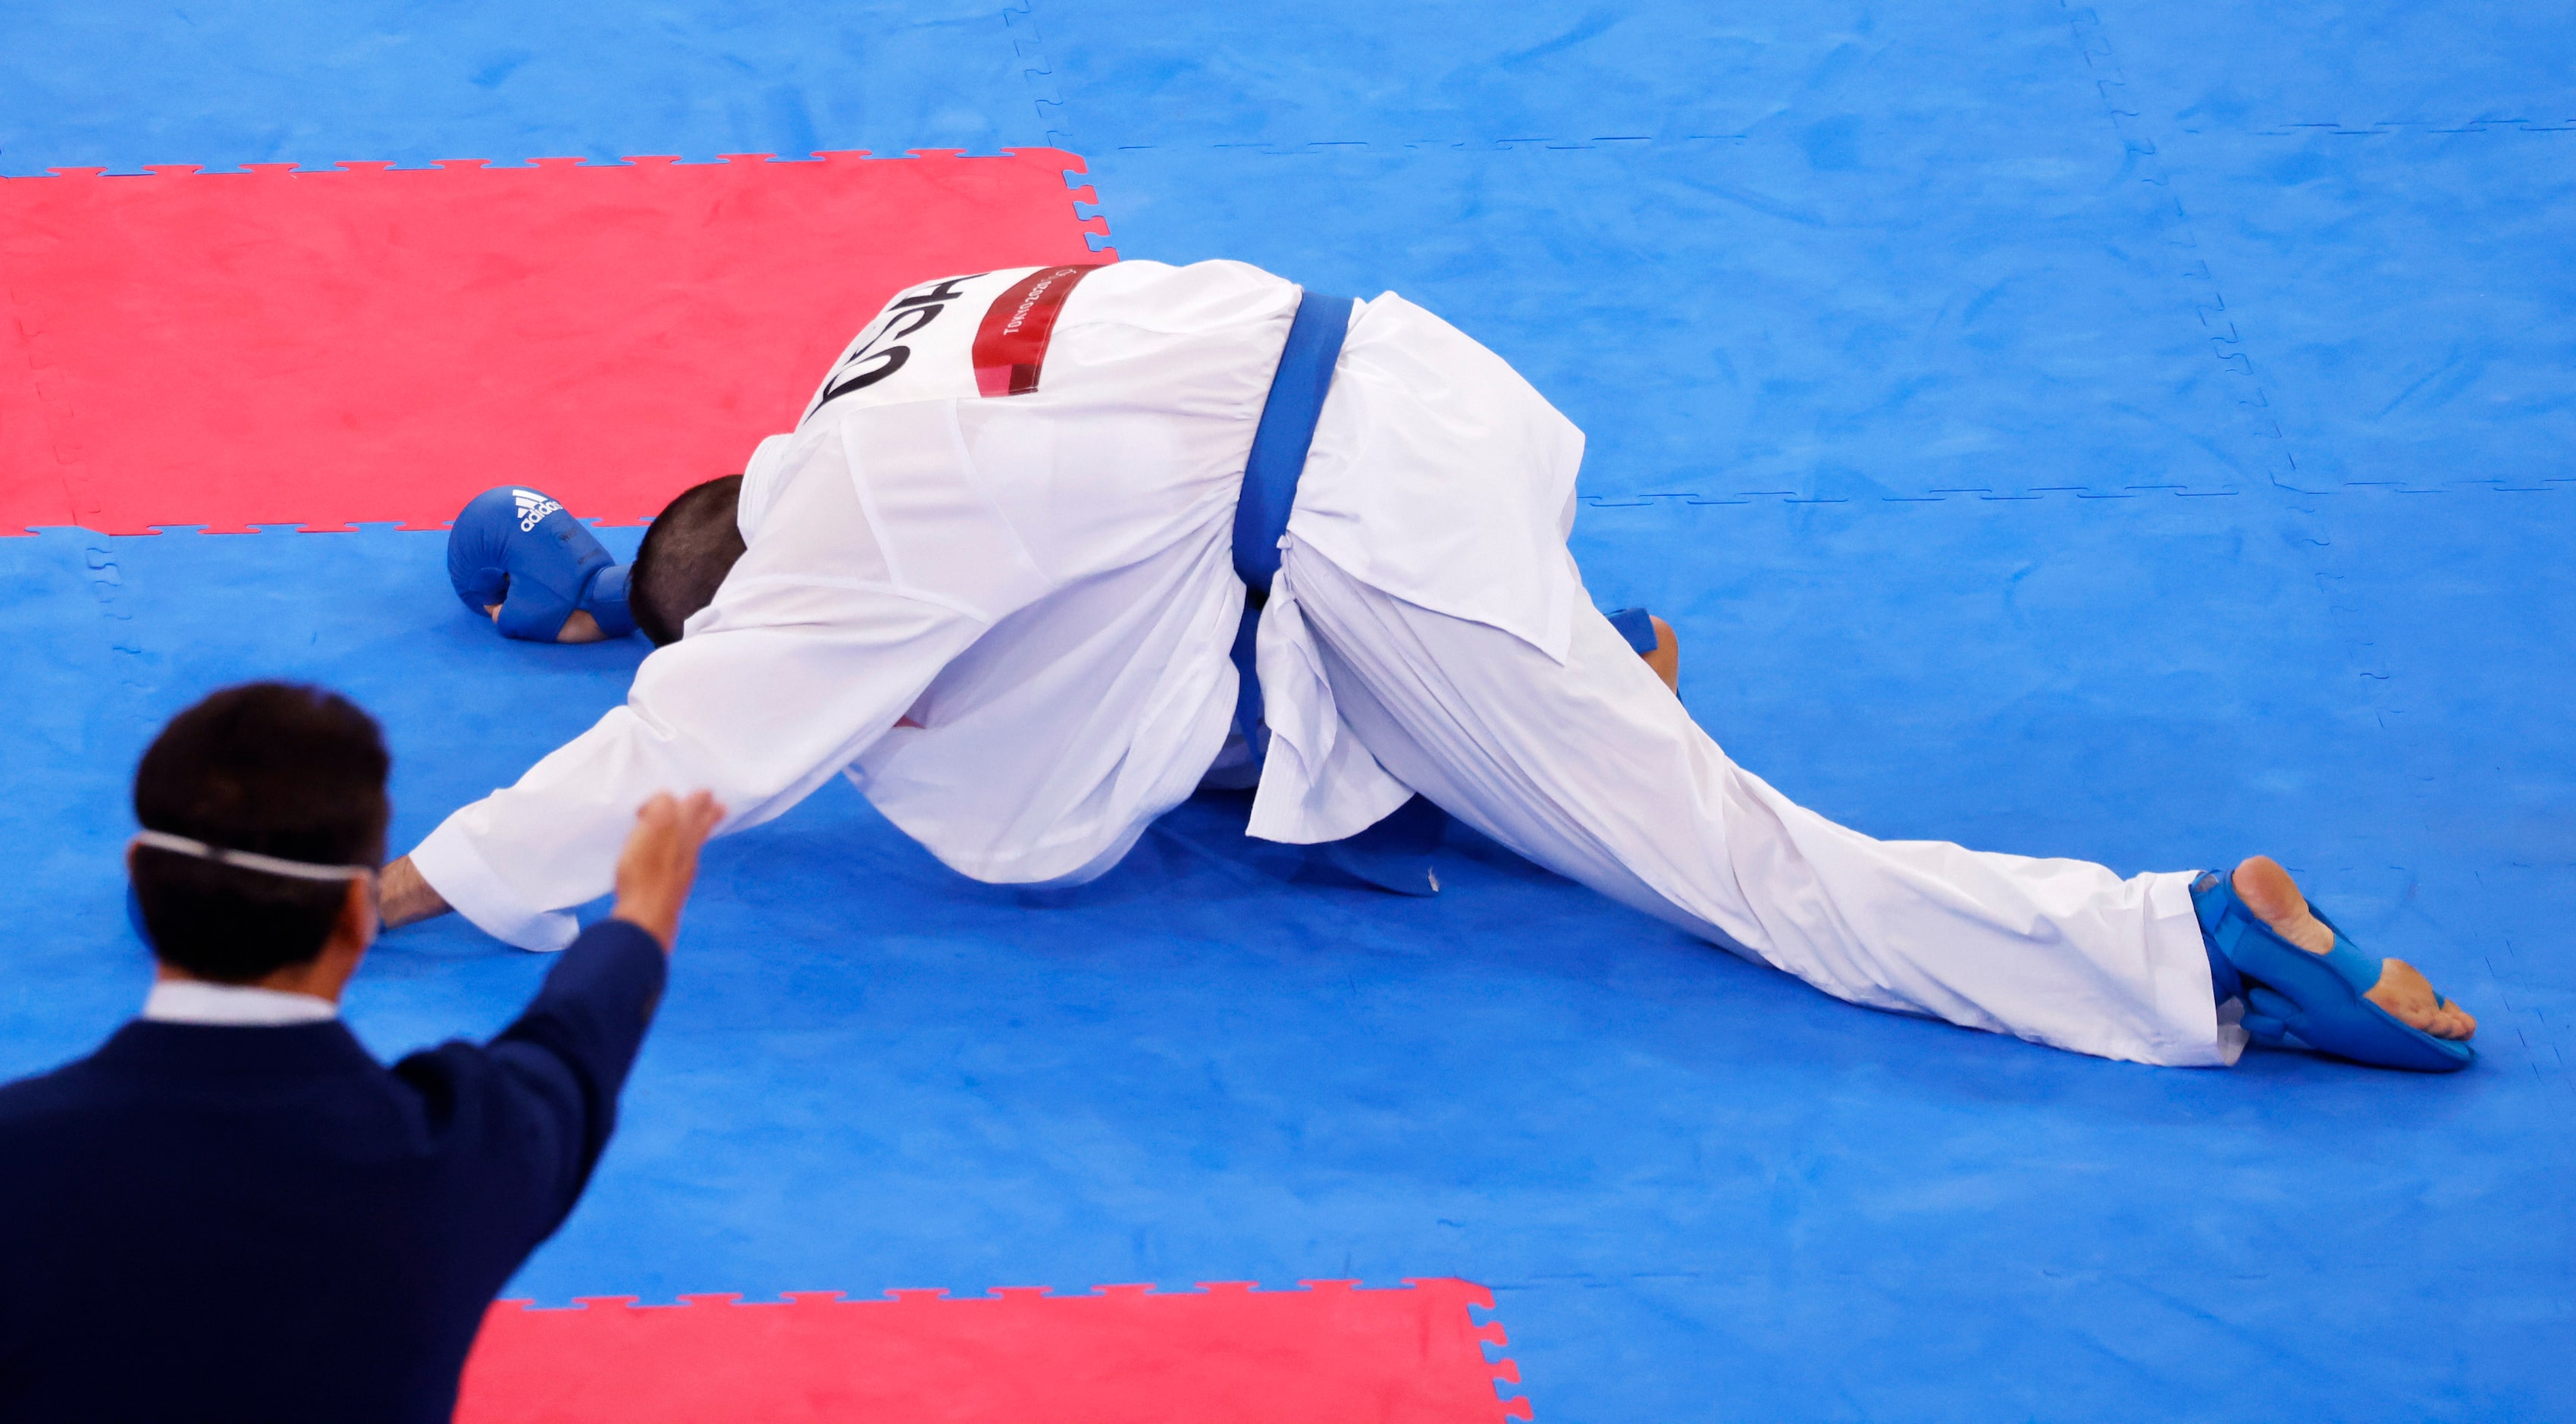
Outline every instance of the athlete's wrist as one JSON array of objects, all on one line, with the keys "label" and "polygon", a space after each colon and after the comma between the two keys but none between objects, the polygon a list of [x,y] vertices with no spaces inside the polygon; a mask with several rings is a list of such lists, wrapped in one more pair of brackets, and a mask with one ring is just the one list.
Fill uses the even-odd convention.
[{"label": "athlete's wrist", "polygon": [[447,913],[452,908],[415,868],[410,858],[406,855],[385,867],[380,880],[380,919],[385,928],[396,928]]}]

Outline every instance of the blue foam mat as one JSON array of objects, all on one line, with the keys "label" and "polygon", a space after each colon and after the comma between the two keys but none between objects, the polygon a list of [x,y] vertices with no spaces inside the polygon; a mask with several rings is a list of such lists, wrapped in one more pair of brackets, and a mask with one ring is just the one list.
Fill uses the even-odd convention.
[{"label": "blue foam mat", "polygon": [[[2567,1153],[2531,1131],[2551,1085],[2509,1041],[2469,1080],[2400,1079],[2269,1054],[2225,1075],[2111,1065],[1831,1003],[1471,841],[1430,903],[1305,880],[1292,853],[1243,841],[1239,799],[1194,801],[1096,887],[1037,897],[960,881],[834,786],[788,818],[714,849],[668,1007],[634,1083],[627,1126],[589,1201],[513,1287],[535,1295],[835,1288],[1464,1274],[1496,1286],[1535,1398],[1556,1417],[1690,1414],[1727,1378],[1731,1417],[1814,1417],[1827,1397],[1863,1417],[2110,1416],[2149,1379],[2162,1408],[2226,1414],[2205,1362],[2299,1348],[2366,1359],[2321,1399],[2422,1405],[2549,1384],[2532,1332],[2554,1329],[2555,1278],[2528,1260],[2425,1272],[2393,1263],[2476,1260],[2495,1233],[2547,1241]],[[1704,506],[1694,542],[1726,548],[1728,574],[1691,594],[1651,556],[1673,531],[1651,508],[1588,514],[1579,552],[1659,597],[1683,631],[1693,710],[1782,785],[1859,825],[2151,864],[2191,864],[2213,814],[2283,850],[2358,932],[2398,937],[2462,996],[2490,1002],[2502,989],[2471,946],[2426,933],[2381,867],[2306,861],[2356,849],[2311,812],[2402,801],[2404,788],[2360,774],[2376,727],[2336,713],[2335,677],[2278,680],[2270,669],[2330,662],[2340,635],[2291,538],[2246,539],[2240,502]],[[434,534],[95,537],[67,531],[0,545],[19,593],[14,657],[89,667],[85,738],[8,768],[46,818],[8,837],[57,849],[8,907],[27,931],[0,1028],[1,1070],[77,1052],[131,1008],[142,964],[114,927],[116,792],[154,721],[244,667],[330,679],[379,709],[398,748],[399,837],[522,766],[616,698],[637,648],[547,649],[495,640],[444,595]],[[498,1025],[541,967],[450,922],[389,938],[352,994],[353,1022],[380,1051]],[[2369,1266],[2375,1304],[2284,1333],[2349,1271]],[[2194,630],[2247,603],[2273,614],[2217,655]],[[2425,1373],[2422,1310],[2440,1306],[2443,1348],[2475,1364]],[[1916,554],[1898,577],[1849,579],[1902,547]]]},{"label": "blue foam mat", "polygon": [[[1912,5],[1364,8],[1333,0],[1255,11],[1038,0],[1010,11],[409,7],[15,6],[0,17],[0,172],[89,164],[1065,144],[1090,155],[1119,246],[1132,257],[1248,257],[1331,290],[1404,290],[1504,352],[1592,434],[1576,548],[1599,602],[1650,604],[1680,627],[1691,707],[1747,766],[1853,825],[2147,869],[2270,849],[2363,941],[2408,953],[2484,1019],[2476,1071],[2425,1081],[2265,1053],[2222,1075],[2110,1065],[1830,1003],[1465,839],[1428,904],[1301,879],[1293,856],[1241,840],[1239,804],[1193,801],[1096,887],[1026,897],[950,877],[841,788],[711,854],[679,975],[597,1190],[513,1288],[538,1297],[695,1292],[1459,1274],[1493,1285],[1540,1419],[2553,1419],[2576,1394],[2569,1307],[2576,817],[2570,817],[2569,322],[2570,27],[2543,7]],[[381,711],[396,742],[400,838],[516,771],[616,699],[637,651],[504,645],[455,607],[427,535],[359,534],[0,540],[9,724],[0,841],[23,869],[0,899],[21,930],[0,971],[0,1073],[78,1053],[132,1008],[143,969],[114,912],[125,774],[155,722],[213,684],[257,673],[325,677]],[[352,994],[357,1028],[384,1052],[503,1022],[543,967],[447,922],[388,940]]]},{"label": "blue foam mat", "polygon": [[98,166],[133,174],[149,164],[288,162],[321,169],[343,160],[387,160],[417,168],[442,158],[485,158],[506,166],[531,157],[669,154],[705,161],[727,152],[768,152],[798,159],[818,149],[962,148],[981,153],[1036,142],[1027,69],[996,6],[970,3],[791,5],[769,0],[688,0],[643,5],[460,3],[215,0],[182,8],[135,4],[12,4],[0,16],[0,174],[28,176],[56,167]]}]

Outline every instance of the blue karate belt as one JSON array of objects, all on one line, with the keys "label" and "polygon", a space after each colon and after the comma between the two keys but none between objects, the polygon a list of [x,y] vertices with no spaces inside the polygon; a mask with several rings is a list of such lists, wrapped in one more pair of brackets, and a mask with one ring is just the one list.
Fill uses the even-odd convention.
[{"label": "blue karate belt", "polygon": [[[1286,534],[1298,486],[1349,325],[1353,300],[1303,291],[1248,454],[1233,530],[1231,558],[1248,594],[1230,654],[1240,679],[1234,729],[1244,740],[1257,767],[1266,755],[1268,736],[1256,666],[1257,626],[1281,560],[1279,546]],[[1310,863],[1398,894],[1429,895],[1439,890],[1432,855],[1445,836],[1448,815],[1418,794],[1394,812],[1350,838],[1308,847]],[[1651,619],[1643,608],[1629,608],[1607,615],[1613,626],[1640,655],[1658,646]]]},{"label": "blue karate belt", "polygon": [[1280,565],[1280,542],[1285,538],[1298,484],[1350,321],[1351,299],[1303,292],[1259,420],[1247,462],[1233,528],[1231,557],[1249,593],[1231,653],[1241,682],[1234,727],[1259,761],[1266,751],[1267,733],[1255,663],[1256,630],[1262,607]]},{"label": "blue karate belt", "polygon": [[[1351,318],[1352,299],[1308,291],[1303,291],[1248,454],[1233,530],[1232,555],[1235,569],[1247,587],[1247,598],[1230,655],[1240,678],[1235,727],[1258,765],[1266,754],[1268,735],[1256,666],[1257,626],[1280,561],[1279,545],[1286,534],[1297,488]],[[1438,882],[1431,856],[1445,836],[1448,815],[1418,794],[1403,806],[1353,837],[1309,847],[1309,862],[1399,894],[1436,894]],[[1610,622],[1639,654],[1652,652],[1658,643],[1646,610],[1632,607],[1608,615]]]},{"label": "blue karate belt", "polygon": [[1352,299],[1303,292],[1250,449],[1234,524],[1232,551],[1236,570],[1248,587],[1266,594],[1280,565],[1279,543],[1286,533],[1297,487],[1351,318]]},{"label": "blue karate belt", "polygon": [[[1240,680],[1235,725],[1258,763],[1266,752],[1268,735],[1255,663],[1258,620],[1281,561],[1279,546],[1286,533],[1298,485],[1352,315],[1353,299],[1303,291],[1257,427],[1247,461],[1233,529],[1232,557],[1248,595],[1231,653]],[[1447,815],[1418,795],[1394,813],[1350,838],[1308,848],[1310,862],[1378,887],[1411,895],[1435,894],[1439,885],[1431,857],[1446,829]]]}]

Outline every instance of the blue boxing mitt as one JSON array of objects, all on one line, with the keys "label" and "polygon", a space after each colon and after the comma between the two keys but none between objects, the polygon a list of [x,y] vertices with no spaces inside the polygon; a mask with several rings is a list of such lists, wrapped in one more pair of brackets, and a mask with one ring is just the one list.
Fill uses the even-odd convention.
[{"label": "blue boxing mitt", "polygon": [[448,544],[448,571],[459,598],[479,617],[498,604],[497,627],[505,637],[553,642],[575,611],[588,611],[606,636],[617,637],[634,631],[626,600],[626,573],[586,526],[544,493],[508,485],[489,490],[469,502],[455,520]]}]

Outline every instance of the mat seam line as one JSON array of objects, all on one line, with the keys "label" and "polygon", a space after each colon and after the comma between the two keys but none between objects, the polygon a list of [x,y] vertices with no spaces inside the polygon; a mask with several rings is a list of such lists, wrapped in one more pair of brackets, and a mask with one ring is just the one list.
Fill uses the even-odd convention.
[{"label": "mat seam line", "polygon": [[[2155,141],[2137,121],[2143,116],[2128,104],[2128,81],[2097,9],[2058,0],[2111,129],[2123,145],[2122,171],[2157,190],[2180,242],[2167,237],[2166,246],[2191,254],[2176,274],[2182,279],[2193,311],[2229,381],[2228,393],[2238,410],[2244,429],[2256,438],[2279,442],[2254,464],[2274,488],[2295,491],[2301,488],[2282,474],[2298,475],[2296,460],[2218,282],[2200,246],[2194,224]],[[2251,387],[2251,400],[2237,395],[2233,381],[2240,377]]]},{"label": "mat seam line", "polygon": [[1073,139],[1065,112],[1067,107],[1034,10],[1034,0],[1022,0],[1015,6],[1004,6],[1002,21],[1011,34],[1012,43],[1045,144],[1070,150]]},{"label": "mat seam line", "polygon": [[[2266,521],[2275,536],[2304,547],[2293,553],[2296,564],[2306,575],[2306,595],[2320,602],[2330,646],[2339,653],[2346,684],[2351,704],[2370,714],[2385,752],[2402,764],[2406,749],[2389,743],[2375,676],[2384,687],[2386,673],[2369,668],[2373,647],[2339,605],[2328,582],[2335,557],[2333,533],[2316,501],[2334,490],[2304,488],[2294,482],[2299,467],[2246,347],[2245,335],[2229,311],[2216,276],[2200,246],[2195,225],[2140,111],[2132,105],[2125,71],[2098,9],[2058,0],[2112,130],[2122,144],[2122,172],[2158,190],[2171,227],[2159,235],[2179,259],[2174,270],[2231,386],[2229,392],[2253,437],[2277,442],[2271,453],[2254,461],[2266,483],[2277,518]],[[2251,400],[2237,394],[2232,385],[2239,377],[2251,386]],[[2214,329],[2213,316],[2224,320],[2224,336]],[[2313,874],[2311,867],[2292,867],[2303,874]]]},{"label": "mat seam line", "polygon": [[1113,263],[1119,259],[1103,204],[1088,178],[1088,161],[1078,152],[1066,114],[1067,107],[1042,30],[1034,14],[1034,0],[1022,0],[1017,6],[1007,6],[1000,12],[1046,145],[1073,158],[1077,166],[1066,169],[1065,182],[1071,193],[1075,216],[1090,249]]},{"label": "mat seam line", "polygon": [[[2344,647],[2347,674],[2362,685],[2354,689],[2356,701],[2369,715],[2406,787],[2402,797],[2415,846],[2435,836],[2431,768],[2395,697],[2395,675],[2363,610],[2336,596],[2335,586],[2348,577],[2332,513],[2344,505],[2318,505],[2325,496],[2364,497],[2354,481],[2336,479],[2330,487],[2310,488],[2298,482],[2295,456],[2244,347],[2244,335],[2229,315],[2226,339],[2212,338],[2230,371],[2254,381],[2252,407],[2256,435],[2281,440],[2278,465],[2267,462],[2264,472],[2282,499],[2287,535],[2308,545],[2307,572],[2331,627]],[[2145,181],[2165,189],[2177,224],[2195,254],[2200,250],[2190,215],[2152,137],[2131,121],[2143,117],[2127,104],[2127,80],[2097,11],[2060,0],[2087,66],[2108,77],[2095,80],[2105,108]],[[2453,946],[2481,959],[2502,1000],[2492,1010],[2496,1019],[2510,1022],[2532,1052],[2534,1075],[2556,1079],[2561,1092],[2576,1093],[2576,1079],[2544,1069],[2525,1025],[2536,1018],[2542,1041],[2563,1061],[2567,1052],[2542,1016],[2510,1008],[2511,983],[2481,946],[2502,946],[2509,960],[2515,953],[2483,913],[2484,896],[2458,911],[2469,935],[2452,935]],[[2181,275],[2207,284],[2212,305],[2194,307],[2204,326],[2228,309],[2205,256],[2199,256]],[[2338,126],[2289,126],[2346,135],[2402,129],[2393,123],[2356,131]],[[2409,864],[2392,864],[2407,874],[2409,897],[2421,886],[2422,873]],[[2415,861],[2410,843],[2388,847],[2396,861]],[[2478,869],[2470,867],[2470,880],[2483,884]]]}]

